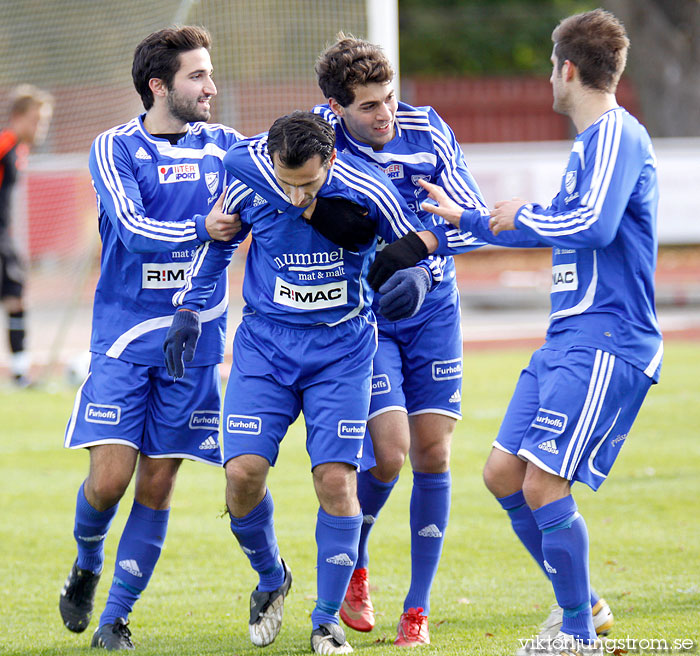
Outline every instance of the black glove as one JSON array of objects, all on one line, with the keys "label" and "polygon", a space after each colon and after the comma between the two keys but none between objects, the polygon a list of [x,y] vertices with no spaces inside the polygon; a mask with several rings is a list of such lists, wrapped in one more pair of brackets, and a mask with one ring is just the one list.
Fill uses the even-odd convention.
[{"label": "black glove", "polygon": [[393,274],[381,287],[379,291],[383,295],[379,300],[379,310],[384,317],[391,321],[396,321],[414,316],[420,308],[431,284],[431,276],[424,267],[412,267],[407,269],[400,270]]},{"label": "black glove", "polygon": [[367,209],[345,198],[329,197],[317,197],[313,213],[309,221],[312,227],[332,242],[348,250],[356,251],[375,236],[375,225],[367,216]]},{"label": "black glove", "polygon": [[166,367],[169,375],[176,379],[184,377],[184,362],[189,362],[193,360],[196,347],[201,332],[200,319],[199,313],[188,309],[179,309],[175,314],[163,345]]},{"label": "black glove", "polygon": [[367,281],[376,292],[396,271],[412,267],[428,256],[427,248],[419,236],[414,232],[410,232],[402,238],[384,247],[381,251],[377,252],[376,257],[369,270]]}]

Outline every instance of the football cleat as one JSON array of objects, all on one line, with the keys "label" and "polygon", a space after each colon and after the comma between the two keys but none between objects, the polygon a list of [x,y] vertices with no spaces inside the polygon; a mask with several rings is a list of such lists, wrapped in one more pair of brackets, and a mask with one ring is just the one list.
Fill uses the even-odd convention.
[{"label": "football cleat", "polygon": [[375,624],[374,608],[370,596],[367,568],[357,568],[353,573],[340,610],[340,617],[346,625],[357,631],[368,632],[374,628]]},{"label": "football cleat", "polygon": [[101,625],[94,633],[90,646],[93,648],[100,648],[108,650],[133,650],[134,646],[130,638],[131,633],[127,626],[129,622],[123,618],[117,618],[114,623]]},{"label": "football cleat", "polygon": [[[549,615],[541,626],[537,637],[540,643],[552,640],[560,631],[563,621],[563,609],[556,603],[551,606]],[[594,627],[598,635],[607,635],[614,622],[614,618],[609,605],[603,598],[600,598],[592,610]],[[515,656],[527,656],[534,653],[533,641],[528,641],[525,645],[520,647],[515,653]]]},{"label": "football cleat", "polygon": [[283,583],[278,589],[271,591],[260,591],[256,588],[251,594],[250,601],[250,611],[249,632],[252,643],[257,646],[266,646],[272,643],[280,632],[283,616],[284,600],[292,585],[292,574],[283,559],[282,564],[285,574]]},{"label": "football cleat", "polygon": [[59,610],[65,626],[71,631],[78,633],[82,632],[86,629],[90,622],[94,606],[94,602],[97,585],[100,579],[101,573],[96,574],[89,570],[78,568],[76,559],[61,592],[59,603]]},{"label": "football cleat", "polygon": [[353,648],[346,640],[343,629],[338,624],[324,623],[312,631],[311,636],[311,648],[314,653],[323,655],[346,654],[353,652]]},{"label": "football cleat", "polygon": [[405,647],[413,647],[430,644],[430,640],[428,628],[428,617],[422,614],[423,608],[410,608],[402,614],[397,629],[397,637],[394,642],[394,646]]}]

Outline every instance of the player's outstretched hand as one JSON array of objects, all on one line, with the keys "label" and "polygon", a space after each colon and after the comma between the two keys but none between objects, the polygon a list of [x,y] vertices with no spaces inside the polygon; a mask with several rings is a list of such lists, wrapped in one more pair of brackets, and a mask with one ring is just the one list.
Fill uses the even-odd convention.
[{"label": "player's outstretched hand", "polygon": [[369,270],[367,278],[369,284],[375,291],[379,291],[383,284],[397,271],[414,266],[428,255],[428,249],[422,239],[414,232],[409,232],[400,239],[385,246],[381,251],[377,252],[375,259]]},{"label": "player's outstretched hand", "polygon": [[163,344],[166,366],[168,373],[175,380],[184,376],[184,362],[189,362],[193,360],[197,343],[201,332],[200,317],[198,312],[183,308],[178,310],[175,314],[170,328]]},{"label": "player's outstretched hand", "polygon": [[220,241],[229,241],[241,230],[240,214],[229,214],[224,211],[224,202],[226,191],[225,189],[212,208],[205,221],[205,226],[209,235],[213,240]]},{"label": "player's outstretched hand", "polygon": [[369,210],[345,198],[335,197],[317,197],[314,210],[309,220],[310,224],[320,233],[329,240],[345,249],[352,251],[358,251],[360,247],[367,244],[375,235],[375,224],[367,216]]},{"label": "player's outstretched hand", "polygon": [[441,186],[431,183],[421,178],[418,183],[429,192],[429,198],[435,203],[431,203],[426,201],[421,204],[421,208],[426,211],[440,216],[459,229],[460,219],[464,209],[461,207],[449,197]]},{"label": "player's outstretched hand", "polygon": [[381,287],[379,291],[383,295],[379,300],[379,310],[384,317],[391,321],[396,321],[414,316],[419,310],[422,305],[431,283],[430,275],[424,267],[420,266],[396,271]]}]

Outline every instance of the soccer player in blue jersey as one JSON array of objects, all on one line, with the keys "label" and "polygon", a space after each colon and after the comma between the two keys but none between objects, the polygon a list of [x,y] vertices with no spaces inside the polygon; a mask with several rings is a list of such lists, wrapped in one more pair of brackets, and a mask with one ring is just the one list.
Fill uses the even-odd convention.
[{"label": "soccer player in blue jersey", "polygon": [[656,263],[658,186],[654,151],[645,127],[616,103],[615,88],[624,69],[629,42],[624,27],[611,13],[599,9],[563,19],[553,32],[552,82],[555,111],[569,116],[578,130],[559,192],[548,208],[516,199],[497,203],[489,218],[456,207],[438,186],[423,183],[439,206],[429,208],[462,229],[495,244],[517,247],[552,247],[551,315],[545,345],[536,351],[522,373],[484,469],[485,484],[509,515],[514,531],[551,581],[559,609],[558,620],[518,653],[559,654],[602,654],[598,616],[606,606],[591,593],[588,568],[588,533],[571,493],[572,482],[579,481],[596,490],[606,479],[650,387],[659,377],[664,348],[654,305],[654,272]]},{"label": "soccer player in blue jersey", "polygon": [[[451,486],[449,465],[451,438],[460,413],[462,378],[462,342],[459,298],[452,255],[479,248],[484,243],[446,224],[442,218],[420,208],[428,193],[418,184],[420,180],[440,182],[460,207],[487,214],[487,210],[452,130],[431,107],[413,107],[397,100],[393,86],[393,69],[381,49],[373,44],[340,33],[337,42],[320,55],[316,67],[319,85],[329,104],[314,108],[336,127],[338,150],[355,154],[385,172],[406,201],[426,225],[434,227],[446,260],[443,280],[414,317],[393,323],[378,316],[379,344],[375,357],[368,428],[377,465],[358,474],[358,493],[364,518],[358,561],[341,610],[341,617],[348,626],[360,631],[371,631],[375,623],[368,578],[368,539],[375,520],[390,495],[408,453],[413,470],[413,486],[410,509],[411,551],[411,579],[395,641],[397,646],[411,646],[429,643],[428,620],[431,588],[438,566],[448,521]],[[377,261],[401,264],[394,251],[407,240],[417,240],[414,234],[378,253]]]},{"label": "soccer player in blue jersey", "polygon": [[65,447],[90,449],[89,474],[78,490],[74,529],[78,554],[62,592],[59,607],[67,629],[82,633],[90,623],[96,587],[104,565],[104,540],[125,491],[136,471],[135,499],[119,543],[111,589],[90,646],[112,650],[133,649],[127,616],[150,580],[164,541],[176,475],[183,458],[221,466],[222,458],[218,440],[220,401],[219,363],[223,356],[227,301],[226,276],[221,275],[202,313],[202,339],[187,381],[174,386],[162,360],[162,342],[172,320],[172,291],[181,285],[195,247],[212,239],[227,240],[235,235],[241,224],[222,210],[227,173],[223,165],[224,154],[242,136],[230,128],[205,122],[210,118],[210,102],[217,92],[212,76],[209,34],[199,26],[160,30],[145,38],[136,48],[131,75],[147,112],[98,136],[91,149],[89,167],[97,196],[102,243],[101,270],[94,299],[90,372],[77,394],[65,436]]},{"label": "soccer player in blue jersey", "polygon": [[[336,153],[334,129],[321,117],[309,112],[295,112],[276,121],[265,136],[237,143],[224,158],[227,169],[242,182],[232,182],[227,193],[227,211],[240,213],[243,228],[231,243],[210,242],[197,250],[184,288],[173,297],[178,309],[165,345],[166,361],[174,376],[184,374],[183,360],[191,357],[198,334],[198,314],[241,239],[252,233],[243,286],[245,309],[233,345],[233,363],[224,401],[224,456],[227,484],[226,497],[234,535],[260,578],[251,596],[249,629],[252,642],[260,647],[272,643],[281,628],[284,599],[291,585],[291,570],[281,558],[273,526],[273,501],[265,482],[288,427],[303,409],[314,486],[320,504],[316,527],[317,559],[317,602],[312,614],[311,647],[318,654],[343,654],[352,651],[339,624],[338,614],[356,559],[362,516],[356,493],[356,471],[362,455],[376,341],[375,316],[371,306],[373,293],[365,278],[376,248],[375,232],[389,243],[422,226],[383,173],[351,155]],[[350,248],[340,247],[313,227],[318,208],[335,197],[362,205],[375,229]],[[417,312],[425,292],[439,274],[428,261],[394,276],[383,288],[382,311],[397,318]]]}]

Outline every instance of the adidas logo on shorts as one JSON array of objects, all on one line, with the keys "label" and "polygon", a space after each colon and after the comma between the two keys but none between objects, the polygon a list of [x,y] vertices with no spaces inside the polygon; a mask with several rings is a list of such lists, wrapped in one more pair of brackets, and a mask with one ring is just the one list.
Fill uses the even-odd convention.
[{"label": "adidas logo on shorts", "polygon": [[210,436],[200,444],[199,447],[200,450],[205,450],[214,449],[218,447],[217,441],[211,436]]},{"label": "adidas logo on shorts", "polygon": [[134,576],[139,577],[139,578],[143,576],[140,570],[137,562],[133,559],[126,560],[119,561],[119,566],[127,572]]},{"label": "adidas logo on shorts", "polygon": [[422,537],[436,538],[440,538],[444,535],[442,533],[435,524],[431,524],[426,526],[418,531],[418,535]]},{"label": "adidas logo on shorts", "polygon": [[461,402],[461,397],[460,390],[458,389],[450,396],[449,401],[451,403],[457,403]]},{"label": "adidas logo on shorts", "polygon": [[346,553],[341,553],[330,557],[326,559],[326,562],[337,565],[352,567],[354,563]]},{"label": "adidas logo on shorts", "polygon": [[555,440],[548,440],[538,445],[538,449],[540,449],[555,455],[559,454],[556,444]]}]

